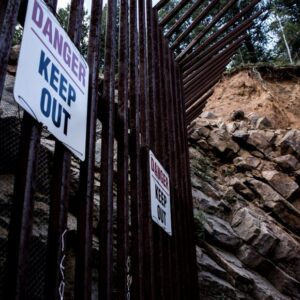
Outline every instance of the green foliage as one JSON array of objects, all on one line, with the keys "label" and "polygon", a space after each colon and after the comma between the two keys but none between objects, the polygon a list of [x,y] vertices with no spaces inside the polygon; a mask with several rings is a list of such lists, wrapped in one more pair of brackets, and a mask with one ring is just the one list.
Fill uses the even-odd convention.
[{"label": "green foliage", "polygon": [[212,163],[208,157],[204,157],[200,156],[198,158],[194,158],[191,160],[191,164],[192,170],[196,176],[197,176],[208,182],[212,181],[213,169]]},{"label": "green foliage", "polygon": [[[287,47],[284,41],[284,36],[285,36],[292,58],[293,62],[299,62],[300,58],[300,5],[298,0],[276,0],[272,2],[271,9],[272,13],[274,16],[270,24],[270,29],[273,33],[277,40],[273,53],[274,60],[278,62],[289,62],[287,51]],[[280,21],[282,25],[282,30],[279,23]]]},{"label": "green foliage", "polygon": [[[292,58],[295,63],[299,63],[300,57],[300,7],[299,0],[262,0],[256,7],[234,25],[235,27],[249,17],[258,11],[264,12],[254,21],[253,27],[247,32],[248,36],[243,45],[234,57],[232,61],[232,66],[235,67],[242,64],[271,62],[275,64],[285,64],[289,62],[286,45],[283,38],[283,33],[284,32]],[[220,0],[217,5],[210,10],[208,15],[190,34],[175,51],[178,55],[191,41],[213,18],[229,1]],[[212,27],[209,33],[205,35],[200,43],[204,41],[213,33],[222,27],[240,11],[249,4],[249,0],[240,0]],[[183,32],[208,5],[210,1],[206,0],[192,16],[181,26],[179,31],[170,38],[171,43]],[[179,0],[172,0],[164,8],[159,11],[160,20],[171,10],[175,7]],[[176,17],[171,20],[165,27],[166,33],[181,15],[193,4],[191,2],[183,8]],[[283,32],[280,28],[276,15],[280,18],[283,28]],[[223,38],[227,32],[219,38]]]},{"label": "green foliage", "polygon": [[21,41],[23,33],[23,28],[19,25],[17,25],[14,33],[12,44],[14,47],[14,45],[18,45],[21,44]]},{"label": "green foliage", "polygon": [[[86,11],[85,9],[84,13],[82,25],[81,30],[81,36],[79,48],[80,53],[85,57],[87,56],[87,47],[89,28],[89,24],[90,18],[88,15],[87,9]],[[65,30],[68,31],[68,26],[70,11],[70,5],[68,4],[66,8],[60,8],[57,13],[57,17],[60,23]]]}]

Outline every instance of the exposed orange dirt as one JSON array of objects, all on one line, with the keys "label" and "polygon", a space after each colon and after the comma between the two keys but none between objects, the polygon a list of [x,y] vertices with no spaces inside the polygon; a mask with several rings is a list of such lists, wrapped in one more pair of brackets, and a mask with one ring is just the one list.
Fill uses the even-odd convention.
[{"label": "exposed orange dirt", "polygon": [[210,98],[204,110],[213,112],[219,117],[225,120],[228,120],[232,112],[238,110],[243,110],[246,116],[251,113],[255,113],[260,116],[267,116],[275,128],[286,128],[290,127],[300,129],[300,68],[285,68],[277,69],[264,67],[262,68],[249,68],[234,72],[230,74],[224,75],[223,79],[215,86],[214,93]]}]

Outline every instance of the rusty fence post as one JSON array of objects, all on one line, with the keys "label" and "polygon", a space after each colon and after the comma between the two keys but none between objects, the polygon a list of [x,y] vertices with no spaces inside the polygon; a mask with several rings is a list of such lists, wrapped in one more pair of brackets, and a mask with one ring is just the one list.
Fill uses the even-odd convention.
[{"label": "rusty fence post", "polygon": [[94,175],[95,155],[96,125],[98,105],[98,91],[100,43],[102,11],[103,0],[93,0],[92,3],[89,40],[88,47],[88,55],[87,60],[90,68],[89,81],[89,86],[87,128],[86,160],[81,163],[80,170],[79,206],[78,214],[77,237],[76,269],[75,274],[75,299],[80,300],[91,300],[92,270],[92,254],[93,218],[94,190]]}]

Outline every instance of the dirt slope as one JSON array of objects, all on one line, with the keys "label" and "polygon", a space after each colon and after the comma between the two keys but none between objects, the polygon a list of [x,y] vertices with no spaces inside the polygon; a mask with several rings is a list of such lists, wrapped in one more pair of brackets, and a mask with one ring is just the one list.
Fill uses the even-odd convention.
[{"label": "dirt slope", "polygon": [[263,67],[264,68],[250,68],[235,72],[225,75],[218,85],[215,88],[214,93],[208,101],[204,111],[211,111],[226,121],[232,112],[238,110],[243,110],[246,116],[254,113],[260,116],[267,116],[270,120],[275,128],[285,128],[290,127],[300,129],[300,75],[299,68],[289,68],[275,69]]}]

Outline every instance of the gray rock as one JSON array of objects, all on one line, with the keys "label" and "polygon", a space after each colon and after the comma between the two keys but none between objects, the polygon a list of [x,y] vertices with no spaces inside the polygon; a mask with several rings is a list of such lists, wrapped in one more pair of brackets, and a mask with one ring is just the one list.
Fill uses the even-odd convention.
[{"label": "gray rock", "polygon": [[254,126],[256,126],[257,122],[260,117],[257,113],[253,112],[249,114],[248,113],[247,117],[250,121],[250,123]]},{"label": "gray rock", "polygon": [[201,271],[204,271],[209,272],[223,279],[226,279],[226,271],[222,268],[204,252],[204,250],[197,246],[196,249],[196,254],[198,267],[200,267]]},{"label": "gray rock", "polygon": [[19,119],[22,115],[22,110],[14,99],[13,93],[13,89],[15,80],[15,77],[8,74],[7,74],[5,79],[5,83],[0,105],[2,112],[1,117],[2,119],[12,117],[18,118]]},{"label": "gray rock", "polygon": [[295,154],[298,158],[300,155],[300,130],[292,129],[293,130],[289,130],[285,135],[277,144],[282,150],[283,153],[291,154]]},{"label": "gray rock", "polygon": [[231,184],[236,192],[246,199],[251,201],[255,199],[255,195],[254,194],[242,181],[235,177],[231,182],[230,184]]},{"label": "gray rock", "polygon": [[268,185],[258,180],[254,179],[247,180],[247,185],[261,197],[264,206],[269,209],[272,210],[275,215],[285,224],[295,231],[300,232],[300,212],[291,204],[287,201],[278,193],[274,190]]},{"label": "gray rock", "polygon": [[258,129],[263,129],[272,128],[272,124],[270,120],[266,117],[262,117],[258,119],[255,126]]},{"label": "gray rock", "polygon": [[278,267],[274,266],[273,270],[267,274],[267,278],[276,288],[278,290],[282,293],[286,295],[291,297],[292,299],[299,300],[300,298],[300,282],[291,277]]},{"label": "gray rock", "polygon": [[260,234],[253,240],[252,245],[260,254],[266,256],[273,251],[273,250],[276,246],[278,244],[279,240],[274,234],[267,224],[265,222],[261,222],[260,227]]},{"label": "gray rock", "polygon": [[249,136],[249,134],[247,130],[243,129],[244,130],[238,130],[234,132],[232,136],[234,140],[240,143],[241,142],[246,142]]},{"label": "gray rock", "polygon": [[195,130],[191,133],[193,134],[190,134],[189,138],[191,142],[193,142],[198,141],[201,137],[198,132],[199,131]]},{"label": "gray rock", "polygon": [[215,214],[219,211],[218,202],[212,198],[203,193],[201,190],[195,189],[193,187],[192,192],[192,194],[194,202],[194,208],[196,208],[202,210],[203,210],[208,213]]},{"label": "gray rock", "polygon": [[20,51],[21,45],[16,45],[12,47],[10,51],[9,58],[9,63],[15,65],[17,64],[18,59]]},{"label": "gray rock", "polygon": [[233,160],[234,165],[236,166],[238,170],[245,171],[250,171],[257,168],[258,167],[260,163],[260,159],[257,158],[253,156],[249,156],[245,157],[238,157]]},{"label": "gray rock", "polygon": [[[220,299],[227,300],[238,299],[236,296],[236,289],[226,281],[208,272],[199,272],[198,274],[199,290],[200,293],[199,298],[204,300],[215,300],[220,298],[218,297],[223,297]],[[250,300],[249,297],[248,300]]]},{"label": "gray rock", "polygon": [[196,130],[196,131],[200,137],[208,137],[210,133],[210,129],[206,127],[201,127]]},{"label": "gray rock", "polygon": [[233,122],[229,122],[231,123],[227,123],[226,126],[227,131],[231,134],[235,132],[238,128],[238,127],[237,123]]},{"label": "gray rock", "polygon": [[259,268],[263,263],[265,260],[253,247],[246,244],[243,244],[239,249],[237,252],[237,258],[240,260],[248,267],[255,270]]},{"label": "gray rock", "polygon": [[291,172],[299,170],[300,166],[300,165],[298,161],[293,155],[289,154],[283,156],[281,156],[274,159],[274,160],[284,171]]},{"label": "gray rock", "polygon": [[257,217],[253,215],[249,209],[245,207],[238,210],[234,213],[231,223],[233,230],[237,233],[240,238],[249,243],[250,243],[260,234],[261,230],[260,231],[261,222]]},{"label": "gray rock", "polygon": [[256,272],[251,272],[244,267],[240,260],[238,260],[236,256],[222,250],[212,247],[207,244],[204,245],[206,249],[217,263],[228,272],[233,281],[235,287],[249,295],[249,299],[253,298],[259,300],[286,300],[291,299],[284,295],[279,291],[268,281]]},{"label": "gray rock", "polygon": [[263,171],[262,174],[263,176],[273,188],[285,198],[288,199],[296,192],[299,188],[298,184],[287,175],[286,174],[275,171]]},{"label": "gray rock", "polygon": [[228,157],[229,156],[238,152],[240,148],[238,144],[233,141],[230,135],[226,130],[222,129],[216,129],[212,130],[208,139],[208,143],[220,153]]},{"label": "gray rock", "polygon": [[204,111],[200,116],[201,118],[210,119],[216,119],[217,117],[218,116],[214,113],[209,111]]},{"label": "gray rock", "polygon": [[207,150],[210,148],[208,144],[205,139],[201,138],[195,143],[202,149]]},{"label": "gray rock", "polygon": [[213,199],[218,200],[220,199],[220,194],[218,190],[210,184],[207,182],[198,177],[193,176],[191,180],[192,182],[192,186],[196,189],[198,189],[207,196],[213,198]]},{"label": "gray rock", "polygon": [[252,151],[251,150],[251,154],[254,156],[258,158],[262,158],[262,159],[266,156],[264,154],[258,151],[254,151],[256,150]]},{"label": "gray rock", "polygon": [[235,233],[232,229],[230,225],[225,221],[212,215],[206,214],[205,213],[204,222],[204,226],[206,237],[207,238],[208,238],[212,241],[227,248],[235,249],[239,247],[240,243],[240,239]]},{"label": "gray rock", "polygon": [[[266,153],[267,149],[271,147],[269,139],[262,131],[255,130],[251,130],[250,132],[249,130],[249,136],[246,143],[254,147],[258,150],[264,153]],[[268,150],[271,151],[271,150],[272,149]]]}]

